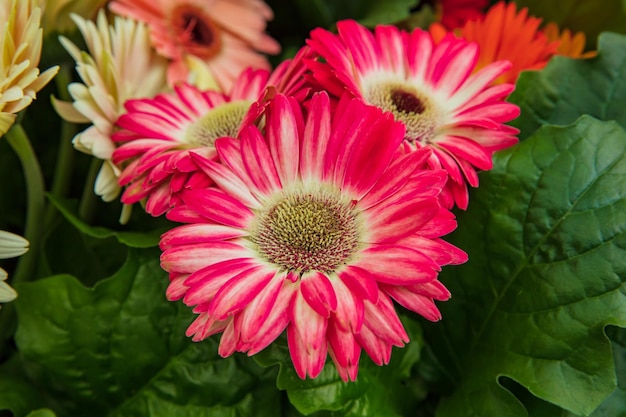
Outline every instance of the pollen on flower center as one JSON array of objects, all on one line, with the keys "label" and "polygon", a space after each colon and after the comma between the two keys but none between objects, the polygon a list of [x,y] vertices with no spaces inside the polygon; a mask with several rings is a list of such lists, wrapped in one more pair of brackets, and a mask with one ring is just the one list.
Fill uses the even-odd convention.
[{"label": "pollen on flower center", "polygon": [[251,105],[251,101],[240,100],[223,104],[211,110],[205,115],[188,127],[184,139],[185,142],[195,146],[213,146],[216,139],[227,136],[234,137],[236,136],[246,113]]},{"label": "pollen on flower center", "polygon": [[171,24],[174,40],[178,42],[185,51],[201,58],[209,58],[215,55],[221,49],[221,43],[219,33],[219,29],[205,13],[199,8],[188,5],[182,5],[175,8],[172,12]]},{"label": "pollen on flower center", "polygon": [[280,266],[284,269],[301,273],[312,270],[329,273],[348,261],[357,250],[359,234],[357,212],[353,209],[352,205],[333,193],[302,193],[297,192],[284,195],[274,204],[260,214],[258,223],[251,237],[261,255],[269,261]]},{"label": "pollen on flower center", "polygon": [[411,142],[419,142],[426,145],[435,135],[437,126],[440,125],[441,113],[439,108],[435,103],[433,99],[413,86],[395,82],[385,82],[375,84],[365,92],[364,96],[369,103],[383,109],[383,110],[392,112],[396,120],[403,122],[406,127],[406,134],[405,139]]}]

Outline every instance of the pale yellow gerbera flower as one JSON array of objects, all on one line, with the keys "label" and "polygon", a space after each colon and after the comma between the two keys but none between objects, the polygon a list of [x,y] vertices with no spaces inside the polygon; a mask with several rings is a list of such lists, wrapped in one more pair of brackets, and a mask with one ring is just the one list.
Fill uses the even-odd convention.
[{"label": "pale yellow gerbera flower", "polygon": [[27,107],[36,97],[36,93],[48,83],[58,71],[58,66],[53,67],[40,74],[38,66],[40,60],[42,45],[42,30],[40,26],[41,9],[35,6],[34,0],[0,0],[0,22],[2,22],[2,32],[0,36],[0,45],[2,52],[0,56],[0,135],[6,133],[14,122],[17,113]]},{"label": "pale yellow gerbera flower", "polygon": [[76,15],[72,16],[84,39],[89,52],[82,51],[65,37],[60,37],[60,41],[76,62],[76,69],[83,82],[70,83],[68,90],[74,101],[70,103],[54,100],[55,109],[66,120],[77,123],[92,123],[91,127],[76,135],[73,140],[74,147],[80,151],[94,156],[104,161],[95,184],[95,192],[105,201],[112,201],[119,195],[120,189],[117,181],[120,171],[110,160],[116,145],[111,139],[115,124],[119,116],[125,113],[124,103],[129,99],[152,97],[166,88],[166,60],[158,56],[151,46],[147,27],[143,24],[131,19],[116,17],[113,25],[109,25],[105,14],[102,10],[94,23]]},{"label": "pale yellow gerbera flower", "polygon": [[106,4],[108,0],[37,0],[42,10],[42,14],[41,25],[46,35],[53,32],[66,33],[75,30],[76,26],[70,14],[76,14],[88,19],[94,18],[98,10]]},{"label": "pale yellow gerbera flower", "polygon": [[[15,234],[0,230],[0,259],[4,259],[16,257],[22,255],[28,250],[29,242],[21,236]],[[5,282],[7,278],[7,273],[4,269],[0,268],[0,303],[5,303],[11,301],[16,298],[17,294],[14,289]]]}]

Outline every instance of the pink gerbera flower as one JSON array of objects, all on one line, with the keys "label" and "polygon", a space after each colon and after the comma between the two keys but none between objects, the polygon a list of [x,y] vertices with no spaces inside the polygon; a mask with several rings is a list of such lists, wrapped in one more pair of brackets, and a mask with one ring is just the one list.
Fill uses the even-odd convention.
[{"label": "pink gerbera flower", "polygon": [[476,169],[489,170],[492,166],[492,153],[516,143],[518,130],[503,124],[519,115],[519,108],[503,100],[515,89],[513,84],[490,85],[493,81],[511,66],[507,61],[495,61],[473,75],[478,56],[478,45],[448,35],[436,45],[429,33],[420,29],[408,33],[392,26],[377,26],[374,34],[356,22],[348,20],[339,22],[337,35],[323,29],[313,29],[308,44],[326,62],[311,62],[313,76],[321,86],[336,96],[340,96],[346,90],[353,95],[394,114],[406,127],[405,141],[414,149],[426,147],[433,149],[430,166],[446,168],[450,176],[443,195],[444,205],[451,207],[455,204],[464,210],[468,204],[468,184],[475,187],[479,184]]},{"label": "pink gerbera flower", "polygon": [[307,69],[301,61],[311,52],[304,48],[291,60],[285,60],[272,72],[248,69],[241,74],[228,94],[210,90],[202,91],[188,84],[180,84],[173,92],[159,95],[154,98],[129,100],[125,103],[126,113],[119,118],[117,124],[122,129],[112,135],[112,139],[122,144],[113,152],[112,161],[124,167],[119,179],[120,186],[127,186],[120,200],[127,205],[146,199],[145,210],[154,216],[161,215],[177,202],[177,195],[182,189],[208,186],[212,182],[194,163],[189,152],[193,151],[208,158],[216,157],[214,145],[216,139],[223,136],[235,137],[248,120],[252,122],[262,110],[259,105],[250,107],[258,101],[270,85],[275,90],[303,99],[309,92],[302,73]]},{"label": "pink gerbera flower", "polygon": [[433,321],[441,318],[433,300],[447,300],[450,294],[437,278],[441,265],[464,263],[466,254],[439,238],[457,227],[452,213],[440,207],[438,197],[447,176],[442,170],[422,169],[431,151],[424,149],[394,158],[404,137],[404,125],[394,121],[392,115],[356,99],[341,100],[333,112],[327,95],[324,91],[313,96],[305,122],[298,102],[279,93],[268,105],[264,133],[254,125],[247,126],[237,139],[223,137],[215,142],[221,163],[196,156],[197,162],[218,187],[183,192],[183,204],[168,213],[170,220],[191,223],[170,230],[161,237],[161,265],[171,275],[167,295],[170,300],[181,299],[199,315],[186,332],[197,341],[222,332],[218,353],[225,357],[238,350],[252,355],[264,349],[286,329],[290,353],[299,377],[319,375],[329,353],[344,381],[356,379],[360,354],[363,349],[378,365],[389,362],[392,346],[403,346],[409,339],[394,309],[393,300]]},{"label": "pink gerbera flower", "polygon": [[168,73],[168,80],[171,85],[186,81],[189,70],[187,59],[200,59],[208,65],[217,83],[227,92],[236,78],[246,67],[269,69],[269,64],[261,53],[276,54],[281,51],[279,43],[265,33],[266,22],[273,17],[272,10],[261,0],[115,0],[108,5],[114,13],[144,22],[149,26],[152,40],[157,52],[171,61]]}]

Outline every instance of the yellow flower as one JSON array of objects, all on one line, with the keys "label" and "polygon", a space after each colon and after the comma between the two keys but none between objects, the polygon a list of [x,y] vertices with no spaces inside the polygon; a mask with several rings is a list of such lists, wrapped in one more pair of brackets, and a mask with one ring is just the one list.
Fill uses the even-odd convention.
[{"label": "yellow flower", "polygon": [[36,97],[36,93],[48,83],[58,71],[58,66],[53,67],[40,74],[38,66],[40,60],[42,44],[42,30],[40,26],[40,8],[34,6],[34,0],[1,0],[0,5],[0,22],[3,22],[0,44],[2,51],[0,59],[0,135],[5,134],[14,122],[17,113],[27,107]]}]

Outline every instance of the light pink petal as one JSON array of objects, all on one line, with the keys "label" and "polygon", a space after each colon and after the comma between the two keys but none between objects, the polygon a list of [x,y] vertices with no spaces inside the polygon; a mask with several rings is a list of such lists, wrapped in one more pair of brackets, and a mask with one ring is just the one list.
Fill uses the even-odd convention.
[{"label": "light pink petal", "polygon": [[298,286],[288,279],[283,282],[283,285],[278,295],[274,305],[261,327],[259,328],[255,338],[251,340],[247,347],[248,351],[248,355],[254,355],[266,347],[278,337],[288,325],[291,315],[290,307],[293,299],[298,290]]},{"label": "light pink petal", "polygon": [[427,282],[431,281],[435,279],[440,268],[436,263],[424,255],[410,248],[389,244],[371,244],[370,247],[362,251],[359,255],[359,259],[353,264],[366,270],[372,274],[377,281],[397,285],[403,285]]},{"label": "light pink petal", "polygon": [[228,323],[221,336],[219,345],[218,350],[219,355],[224,358],[229,356],[233,354],[237,349],[239,342],[239,329],[235,325],[234,320],[230,319]]},{"label": "light pink petal", "polygon": [[362,73],[366,73],[378,69],[378,58],[381,54],[373,34],[367,29],[353,20],[345,20],[337,22],[337,29],[340,37],[350,52],[352,59],[357,70]]},{"label": "light pink petal", "polygon": [[377,304],[365,302],[364,311],[365,309],[364,323],[371,329],[373,333],[387,342],[399,347],[410,340],[395,310],[393,303],[389,297],[384,291],[380,290]]},{"label": "light pink petal", "polygon": [[376,204],[380,201],[384,200],[402,189],[413,173],[418,166],[422,165],[431,154],[431,148],[423,148],[394,159],[392,163],[366,195],[359,201],[358,205],[361,209],[365,210]]},{"label": "light pink petal", "polygon": [[209,308],[209,312],[218,320],[222,320],[240,311],[250,303],[272,279],[276,273],[276,271],[265,266],[259,266],[252,269],[244,271],[240,273],[228,281],[216,294]]},{"label": "light pink petal", "polygon": [[385,365],[389,363],[392,351],[392,344],[389,343],[375,335],[368,326],[364,325],[359,333],[355,335],[355,338],[359,344],[371,358],[373,362],[379,366]]},{"label": "light pink petal", "polygon": [[201,215],[206,218],[225,225],[245,229],[253,219],[254,215],[252,211],[238,200],[219,190],[208,188],[210,189],[198,189],[185,191],[182,195],[183,200],[187,206]]},{"label": "light pink petal", "polygon": [[161,256],[161,267],[168,272],[183,273],[192,273],[211,264],[226,260],[241,258],[250,258],[249,250],[237,243],[229,242],[211,242],[203,244],[188,245],[166,249]]},{"label": "light pink petal", "polygon": [[259,208],[259,203],[242,180],[226,166],[198,155],[192,152],[191,155],[197,166],[211,178],[218,187],[234,198],[240,201],[250,208]]},{"label": "light pink petal", "polygon": [[319,375],[325,363],[327,352],[326,333],[327,323],[327,319],[319,315],[310,307],[301,294],[297,294],[295,297],[292,311],[291,322],[287,328],[287,332],[289,349],[294,366],[299,377],[303,379],[308,375],[313,378]]},{"label": "light pink petal", "polygon": [[390,243],[402,238],[419,232],[421,228],[435,217],[438,212],[440,207],[438,199],[434,197],[420,198],[407,193],[399,192],[378,206],[375,206],[367,211],[369,233],[367,237],[367,241],[373,243]]},{"label": "light pink petal", "polygon": [[329,97],[325,91],[314,95],[309,104],[309,111],[302,141],[300,159],[300,174],[303,180],[322,178],[324,162],[324,154],[327,148],[330,135],[331,122]]},{"label": "light pink petal", "polygon": [[295,183],[298,175],[299,157],[300,152],[299,147],[299,138],[298,124],[295,112],[301,112],[299,106],[293,107],[287,97],[281,94],[277,94],[272,100],[268,108],[266,132],[270,152],[273,158],[274,163],[282,184],[284,186]]},{"label": "light pink petal", "polygon": [[358,364],[361,351],[361,346],[357,342],[352,331],[344,329],[331,320],[328,325],[327,335],[329,347],[328,351],[336,367],[340,377],[345,381],[355,381],[358,373]]},{"label": "light pink petal", "polygon": [[354,296],[363,299],[368,300],[373,303],[377,302],[378,292],[378,288],[377,283],[373,276],[368,271],[353,265],[348,265],[345,269],[338,274],[340,278],[345,285]]},{"label": "light pink petal", "polygon": [[268,195],[281,188],[281,182],[279,177],[273,160],[265,140],[256,126],[249,126],[242,131],[241,138],[241,152],[244,165],[250,178],[258,190],[263,194]]},{"label": "light pink petal", "polygon": [[196,306],[195,312],[209,311],[209,308],[217,292],[229,281],[234,277],[253,269],[254,265],[252,261],[248,259],[234,259],[215,263],[199,270],[189,275],[184,284],[189,288],[183,300],[187,306]]},{"label": "light pink petal", "polygon": [[312,271],[304,274],[301,278],[301,285],[300,289],[303,297],[309,305],[314,310],[322,317],[329,317],[330,313],[335,311],[337,307],[337,299],[332,284],[326,275],[320,272]]},{"label": "light pink petal", "polygon": [[206,242],[207,241],[214,241],[227,240],[233,238],[242,236],[248,234],[244,230],[223,225],[217,224],[191,224],[179,226],[166,232],[161,236],[160,247],[165,248],[174,245],[181,245]]},{"label": "light pink petal", "polygon": [[431,321],[439,321],[441,318],[441,314],[431,298],[418,294],[413,293],[405,288],[396,286],[384,286],[382,290],[395,299],[398,303],[404,307],[421,315],[425,318]]},{"label": "light pink petal", "polygon": [[337,307],[335,313],[330,315],[335,318],[334,319],[335,324],[344,330],[356,333],[360,330],[363,322],[363,316],[364,312],[363,307],[363,299],[352,293],[348,287],[339,279],[334,279],[330,282],[333,286],[337,299]]},{"label": "light pink petal", "polygon": [[267,285],[262,289],[239,315],[237,324],[240,326],[241,340],[247,342],[254,340],[265,321],[274,307],[277,298],[285,281],[285,273],[276,273]]}]

